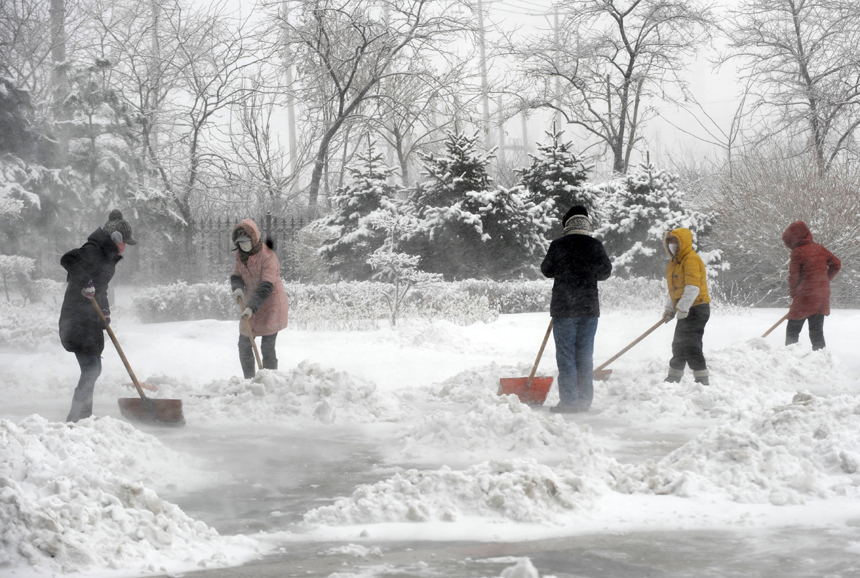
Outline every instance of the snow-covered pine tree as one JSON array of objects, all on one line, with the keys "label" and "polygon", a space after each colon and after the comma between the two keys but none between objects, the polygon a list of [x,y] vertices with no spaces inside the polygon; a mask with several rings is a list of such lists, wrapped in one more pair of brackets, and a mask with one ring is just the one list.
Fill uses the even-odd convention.
[{"label": "snow-covered pine tree", "polygon": [[549,143],[538,146],[538,153],[530,156],[532,160],[531,166],[518,170],[521,186],[527,191],[528,199],[536,204],[551,200],[554,206],[552,214],[554,228],[550,232],[551,237],[561,235],[561,218],[571,206],[579,204],[586,206],[590,214],[594,215],[599,202],[595,195],[595,191],[585,185],[590,166],[586,166],[574,153],[572,141],[562,141],[563,131],[557,130],[553,125],[553,130],[545,133],[549,138]]},{"label": "snow-covered pine tree", "polygon": [[477,135],[449,134],[445,144],[446,152],[441,155],[428,154],[422,157],[426,180],[412,191],[408,203],[418,222],[416,230],[405,238],[404,246],[409,252],[420,256],[422,269],[442,274],[449,279],[489,277],[499,279],[514,275],[531,265],[534,257],[546,249],[545,232],[550,228],[549,203],[528,202],[521,187],[495,189],[486,168],[491,154],[477,154]]},{"label": "snow-covered pine tree", "polygon": [[[639,166],[624,176],[594,187],[596,193],[601,199],[602,222],[595,232],[595,237],[602,240],[614,266],[613,273],[626,277],[661,277],[665,272],[667,257],[662,245],[663,236],[666,232],[679,227],[689,228],[693,233],[695,242],[700,243],[711,227],[714,218],[712,214],[700,212],[686,205],[684,198],[685,194],[676,187],[677,175],[658,169],[649,162]],[[714,264],[719,260],[719,252],[704,253],[699,251],[704,261]]]},{"label": "snow-covered pine tree", "polygon": [[382,154],[375,151],[373,142],[369,142],[366,152],[358,154],[356,162],[347,169],[350,179],[349,183],[335,191],[331,199],[333,212],[321,219],[321,224],[329,229],[331,235],[320,247],[319,252],[329,265],[330,270],[346,280],[367,280],[374,274],[366,259],[381,246],[385,238],[384,232],[369,226],[367,218],[371,213],[393,202],[397,191],[396,187],[387,183],[388,179],[396,170],[386,165]]}]

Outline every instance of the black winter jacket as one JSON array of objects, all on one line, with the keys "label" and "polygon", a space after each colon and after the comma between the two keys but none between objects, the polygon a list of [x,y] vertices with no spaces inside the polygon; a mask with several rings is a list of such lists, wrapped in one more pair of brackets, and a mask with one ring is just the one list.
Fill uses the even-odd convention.
[{"label": "black winter jacket", "polygon": [[599,317],[600,313],[597,282],[608,279],[612,270],[612,265],[602,243],[598,240],[587,235],[577,234],[569,234],[552,241],[540,268],[544,276],[554,279],[550,312],[552,317]]},{"label": "black winter jacket", "polygon": [[102,309],[110,309],[107,294],[108,284],[114,275],[117,262],[122,259],[117,246],[106,232],[99,228],[89,236],[87,242],[81,247],[68,252],[60,259],[60,264],[67,272],[67,285],[59,321],[59,332],[62,345],[67,351],[100,356],[104,348],[104,338],[101,320],[89,300],[81,294],[81,290],[92,280],[95,288],[95,298]]}]

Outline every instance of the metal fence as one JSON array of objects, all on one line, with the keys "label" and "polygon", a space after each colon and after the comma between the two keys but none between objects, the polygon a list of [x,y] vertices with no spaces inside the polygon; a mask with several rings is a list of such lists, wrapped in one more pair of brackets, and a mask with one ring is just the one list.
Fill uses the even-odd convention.
[{"label": "metal fence", "polygon": [[[231,239],[232,230],[239,221],[249,216],[226,216],[199,220],[193,226],[190,245],[185,238],[172,238],[162,233],[142,230],[138,236],[139,245],[125,253],[123,266],[117,268],[115,280],[121,283],[162,284],[181,280],[191,282],[224,280],[231,274],[235,256]],[[297,235],[307,224],[303,217],[284,217],[268,214],[252,218],[259,228],[263,241],[271,240],[281,265],[282,276],[290,281],[295,274],[297,259]]]}]

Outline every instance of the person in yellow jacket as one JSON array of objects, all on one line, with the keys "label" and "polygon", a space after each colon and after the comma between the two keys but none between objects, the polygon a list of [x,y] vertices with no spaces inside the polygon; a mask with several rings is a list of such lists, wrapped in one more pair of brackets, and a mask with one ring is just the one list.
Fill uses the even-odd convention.
[{"label": "person in yellow jacket", "polygon": [[696,383],[709,385],[709,374],[703,352],[703,334],[710,315],[710,298],[708,292],[705,265],[693,248],[693,234],[688,228],[677,228],[664,235],[664,247],[670,259],[666,273],[668,292],[663,318],[665,323],[677,316],[677,321],[672,346],[672,357],[669,363],[667,382],[680,382],[687,364],[691,367]]}]

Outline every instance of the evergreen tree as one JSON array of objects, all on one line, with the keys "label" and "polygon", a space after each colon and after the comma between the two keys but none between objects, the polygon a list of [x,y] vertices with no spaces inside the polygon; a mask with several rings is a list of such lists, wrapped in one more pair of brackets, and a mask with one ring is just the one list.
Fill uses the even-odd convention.
[{"label": "evergreen tree", "polygon": [[367,151],[358,155],[356,163],[347,168],[350,178],[349,183],[335,191],[331,199],[333,212],[321,219],[321,224],[329,228],[331,235],[318,250],[328,264],[331,271],[337,273],[345,280],[368,280],[374,272],[367,262],[368,257],[381,246],[385,238],[385,233],[372,227],[367,218],[373,212],[394,202],[397,189],[386,182],[396,170],[386,165],[382,154],[374,151],[374,143],[369,143]]},{"label": "evergreen tree", "polygon": [[414,190],[409,199],[409,205],[419,224],[405,240],[406,251],[420,256],[423,269],[453,279],[484,277],[503,278],[521,272],[546,246],[544,235],[551,225],[548,215],[548,204],[527,202],[520,187],[494,189],[486,168],[490,156],[476,153],[477,137],[449,133],[446,143],[446,155],[423,155],[424,174],[429,178]]},{"label": "evergreen tree", "polygon": [[553,237],[561,233],[560,220],[571,206],[579,204],[587,207],[590,214],[595,214],[598,201],[595,197],[595,191],[585,185],[588,173],[591,167],[586,166],[572,151],[572,142],[560,140],[564,131],[556,131],[554,126],[553,131],[545,133],[550,139],[550,143],[538,146],[538,154],[530,156],[532,160],[531,166],[518,170],[521,185],[527,192],[529,200],[537,204],[550,200],[553,204],[552,216],[556,231],[549,232]]},{"label": "evergreen tree", "polygon": [[[677,175],[655,168],[650,162],[631,171],[625,176],[594,187],[596,193],[602,199],[600,209],[604,222],[595,230],[595,236],[601,239],[614,265],[613,274],[628,276],[661,277],[664,273],[668,258],[663,248],[663,237],[666,232],[679,227],[689,228],[693,233],[695,242],[700,242],[710,229],[713,221],[713,215],[700,212],[687,206],[684,199],[685,194],[676,187]],[[718,254],[708,255],[712,259],[718,259]]]}]

